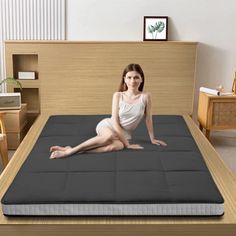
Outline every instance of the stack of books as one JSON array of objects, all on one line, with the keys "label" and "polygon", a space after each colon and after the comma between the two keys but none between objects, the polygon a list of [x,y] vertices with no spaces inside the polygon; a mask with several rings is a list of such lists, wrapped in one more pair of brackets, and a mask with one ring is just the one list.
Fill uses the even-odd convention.
[{"label": "stack of books", "polygon": [[214,89],[212,89],[204,87],[200,87],[200,92],[204,92],[212,95],[223,96],[228,96],[233,95],[233,92],[227,92],[221,91]]}]

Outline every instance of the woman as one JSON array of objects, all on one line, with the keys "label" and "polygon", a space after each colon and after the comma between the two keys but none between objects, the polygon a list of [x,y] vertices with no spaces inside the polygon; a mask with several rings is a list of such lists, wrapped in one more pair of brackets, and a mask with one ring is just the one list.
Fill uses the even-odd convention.
[{"label": "woman", "polygon": [[50,149],[51,154],[50,159],[60,158],[69,156],[75,153],[92,152],[97,153],[102,152],[117,151],[125,148],[134,149],[144,149],[140,144],[130,144],[129,141],[131,138],[131,133],[138,125],[145,115],[146,124],[150,139],[152,144],[166,146],[167,144],[160,140],[155,139],[153,128],[151,106],[151,97],[149,93],[143,92],[144,82],[144,74],[142,68],[137,64],[130,64],[124,69],[119,90],[119,92],[114,92],[112,104],[112,114],[111,118],[106,118],[99,122],[96,128],[97,136],[94,137],[74,147],[66,146],[67,147],[53,146]]}]

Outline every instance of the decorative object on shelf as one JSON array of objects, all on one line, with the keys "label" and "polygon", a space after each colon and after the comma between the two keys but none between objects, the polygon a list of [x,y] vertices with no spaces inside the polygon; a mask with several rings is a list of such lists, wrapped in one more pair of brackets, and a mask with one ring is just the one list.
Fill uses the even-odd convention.
[{"label": "decorative object on shelf", "polygon": [[234,72],[234,79],[232,87],[232,93],[233,91],[236,96],[236,72]]},{"label": "decorative object on shelf", "polygon": [[0,82],[0,93],[2,93],[2,89],[1,91],[2,87],[2,84],[6,83],[9,84],[13,84],[20,88],[21,89],[22,89],[22,85],[19,81],[12,77],[8,77],[6,78],[1,81]]},{"label": "decorative object on shelf", "polygon": [[33,71],[19,71],[18,74],[18,79],[22,79],[23,81],[23,79],[28,80],[35,80],[36,78],[36,73]]},{"label": "decorative object on shelf", "polygon": [[224,90],[224,86],[221,84],[217,86],[216,89],[217,90],[220,92],[223,92]]},{"label": "decorative object on shelf", "polygon": [[143,40],[146,41],[167,41],[168,39],[168,17],[166,16],[144,16],[144,23]]}]

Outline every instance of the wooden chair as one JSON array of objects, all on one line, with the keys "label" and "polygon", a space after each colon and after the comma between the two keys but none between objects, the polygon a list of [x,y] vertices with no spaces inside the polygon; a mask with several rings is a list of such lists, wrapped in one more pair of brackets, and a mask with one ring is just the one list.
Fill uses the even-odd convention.
[{"label": "wooden chair", "polygon": [[5,168],[7,166],[8,162],[8,154],[7,139],[5,126],[4,121],[4,113],[2,112],[0,112],[0,153],[2,158],[3,168]]}]

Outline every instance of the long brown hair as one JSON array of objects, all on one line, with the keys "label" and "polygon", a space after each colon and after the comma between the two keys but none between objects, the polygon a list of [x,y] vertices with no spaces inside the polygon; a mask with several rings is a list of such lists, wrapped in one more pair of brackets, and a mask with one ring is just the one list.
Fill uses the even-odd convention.
[{"label": "long brown hair", "polygon": [[144,74],[142,69],[140,65],[138,64],[130,64],[126,66],[123,72],[121,81],[118,91],[121,92],[126,91],[128,89],[126,84],[125,83],[124,79],[127,73],[131,71],[135,71],[135,72],[139,73],[142,79],[142,83],[140,85],[138,89],[139,91],[143,91],[144,83]]}]

